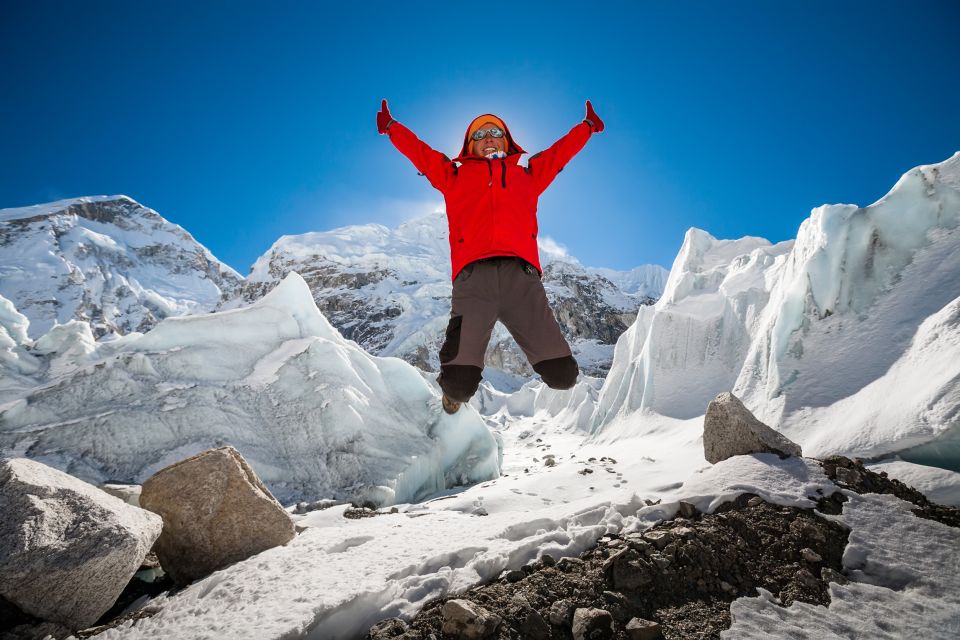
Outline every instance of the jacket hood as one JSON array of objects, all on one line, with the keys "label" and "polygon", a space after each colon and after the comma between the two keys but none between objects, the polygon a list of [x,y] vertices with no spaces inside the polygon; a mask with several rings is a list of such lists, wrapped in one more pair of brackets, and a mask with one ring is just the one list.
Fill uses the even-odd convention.
[{"label": "jacket hood", "polygon": [[469,145],[471,141],[469,136],[472,129],[488,120],[496,124],[501,125],[506,134],[507,142],[507,146],[506,153],[508,156],[516,154],[522,154],[526,153],[514,140],[505,122],[500,118],[493,114],[483,114],[473,119],[467,127],[464,136],[463,144],[460,153],[454,160],[461,160],[468,157],[476,158],[481,157],[470,154],[469,149]]}]

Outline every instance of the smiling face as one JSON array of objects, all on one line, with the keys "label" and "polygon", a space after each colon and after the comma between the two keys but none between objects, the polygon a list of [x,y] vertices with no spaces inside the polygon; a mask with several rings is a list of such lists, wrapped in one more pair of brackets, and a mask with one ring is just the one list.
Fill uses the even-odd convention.
[{"label": "smiling face", "polygon": [[[484,157],[495,152],[505,152],[507,148],[507,137],[496,138],[488,134],[482,140],[471,140],[470,151],[473,155]],[[482,123],[480,129],[486,130],[492,127],[500,127],[496,124],[489,121]]]}]

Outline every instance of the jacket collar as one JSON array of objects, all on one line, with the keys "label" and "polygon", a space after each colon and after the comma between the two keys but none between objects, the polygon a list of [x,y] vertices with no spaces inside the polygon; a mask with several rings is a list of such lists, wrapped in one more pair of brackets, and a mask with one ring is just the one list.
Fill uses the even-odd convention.
[{"label": "jacket collar", "polygon": [[494,158],[492,159],[484,157],[472,155],[461,155],[453,158],[453,161],[463,163],[467,161],[484,161],[489,162],[491,161],[502,160],[511,164],[518,164],[520,158],[523,153],[512,153],[502,158]]}]

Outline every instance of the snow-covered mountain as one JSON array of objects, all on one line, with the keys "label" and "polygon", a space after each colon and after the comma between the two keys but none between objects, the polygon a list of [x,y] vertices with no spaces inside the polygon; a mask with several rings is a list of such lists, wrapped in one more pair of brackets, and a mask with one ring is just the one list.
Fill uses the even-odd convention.
[{"label": "snow-covered mountain", "polygon": [[477,414],[467,411],[441,422],[438,393],[415,368],[399,359],[373,357],[340,335],[317,310],[306,283],[296,274],[290,274],[266,296],[245,308],[208,314],[166,318],[147,334],[132,334],[94,345],[87,324],[73,321],[30,345],[24,338],[26,326],[0,303],[0,321],[14,328],[4,362],[29,374],[29,365],[69,357],[69,363],[35,381],[35,387],[0,406],[0,456],[26,455],[91,482],[141,482],[160,468],[206,449],[229,444],[240,450],[278,499],[285,501],[326,496],[380,503],[410,501],[452,485],[485,480],[499,475],[499,444]]},{"label": "snow-covered mountain", "polygon": [[185,230],[127,196],[84,197],[19,208],[0,209],[0,294],[12,302],[18,311],[29,318],[32,338],[45,334],[53,325],[75,319],[90,322],[94,337],[148,330],[164,317],[211,311],[220,300],[234,296],[243,278],[230,267],[220,262]]},{"label": "snow-covered mountain", "polygon": [[[449,317],[451,287],[446,218],[441,211],[410,220],[393,229],[374,224],[352,226],[325,232],[282,237],[255,263],[239,298],[221,306],[228,309],[257,299],[293,270],[301,274],[310,286],[319,308],[346,337],[354,340],[371,353],[400,357],[426,370],[435,372],[439,365],[437,355]],[[584,373],[603,376],[608,368],[616,340],[632,321],[639,307],[652,303],[662,291],[668,271],[656,265],[645,265],[627,272],[582,267],[576,259],[549,246],[541,246],[545,289]],[[488,351],[486,365],[524,376],[532,375],[532,369],[504,327],[497,323]]]},{"label": "snow-covered mountain", "polygon": [[612,366],[591,421],[597,433],[638,410],[684,419],[702,415],[707,401],[719,392],[732,389],[754,413],[798,443],[809,456],[837,453],[869,457],[893,453],[960,469],[960,191],[960,153],[941,163],[907,171],[886,196],[870,206],[832,205],[818,207],[801,226],[796,240],[772,245],[763,239],[717,240],[702,230],[690,229],[672,269],[663,295],[655,305],[641,309],[637,320],[618,341]]}]

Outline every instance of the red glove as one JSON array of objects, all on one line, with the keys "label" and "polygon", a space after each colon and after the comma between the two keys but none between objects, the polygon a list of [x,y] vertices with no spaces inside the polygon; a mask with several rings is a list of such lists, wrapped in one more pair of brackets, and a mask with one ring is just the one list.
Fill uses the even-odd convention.
[{"label": "red glove", "polygon": [[395,121],[391,115],[388,108],[386,99],[383,99],[381,109],[377,114],[377,126],[379,134],[386,134],[389,126]]},{"label": "red glove", "polygon": [[586,115],[584,121],[588,123],[592,128],[594,132],[598,133],[604,131],[604,124],[593,109],[591,102],[587,99],[586,104]]}]

